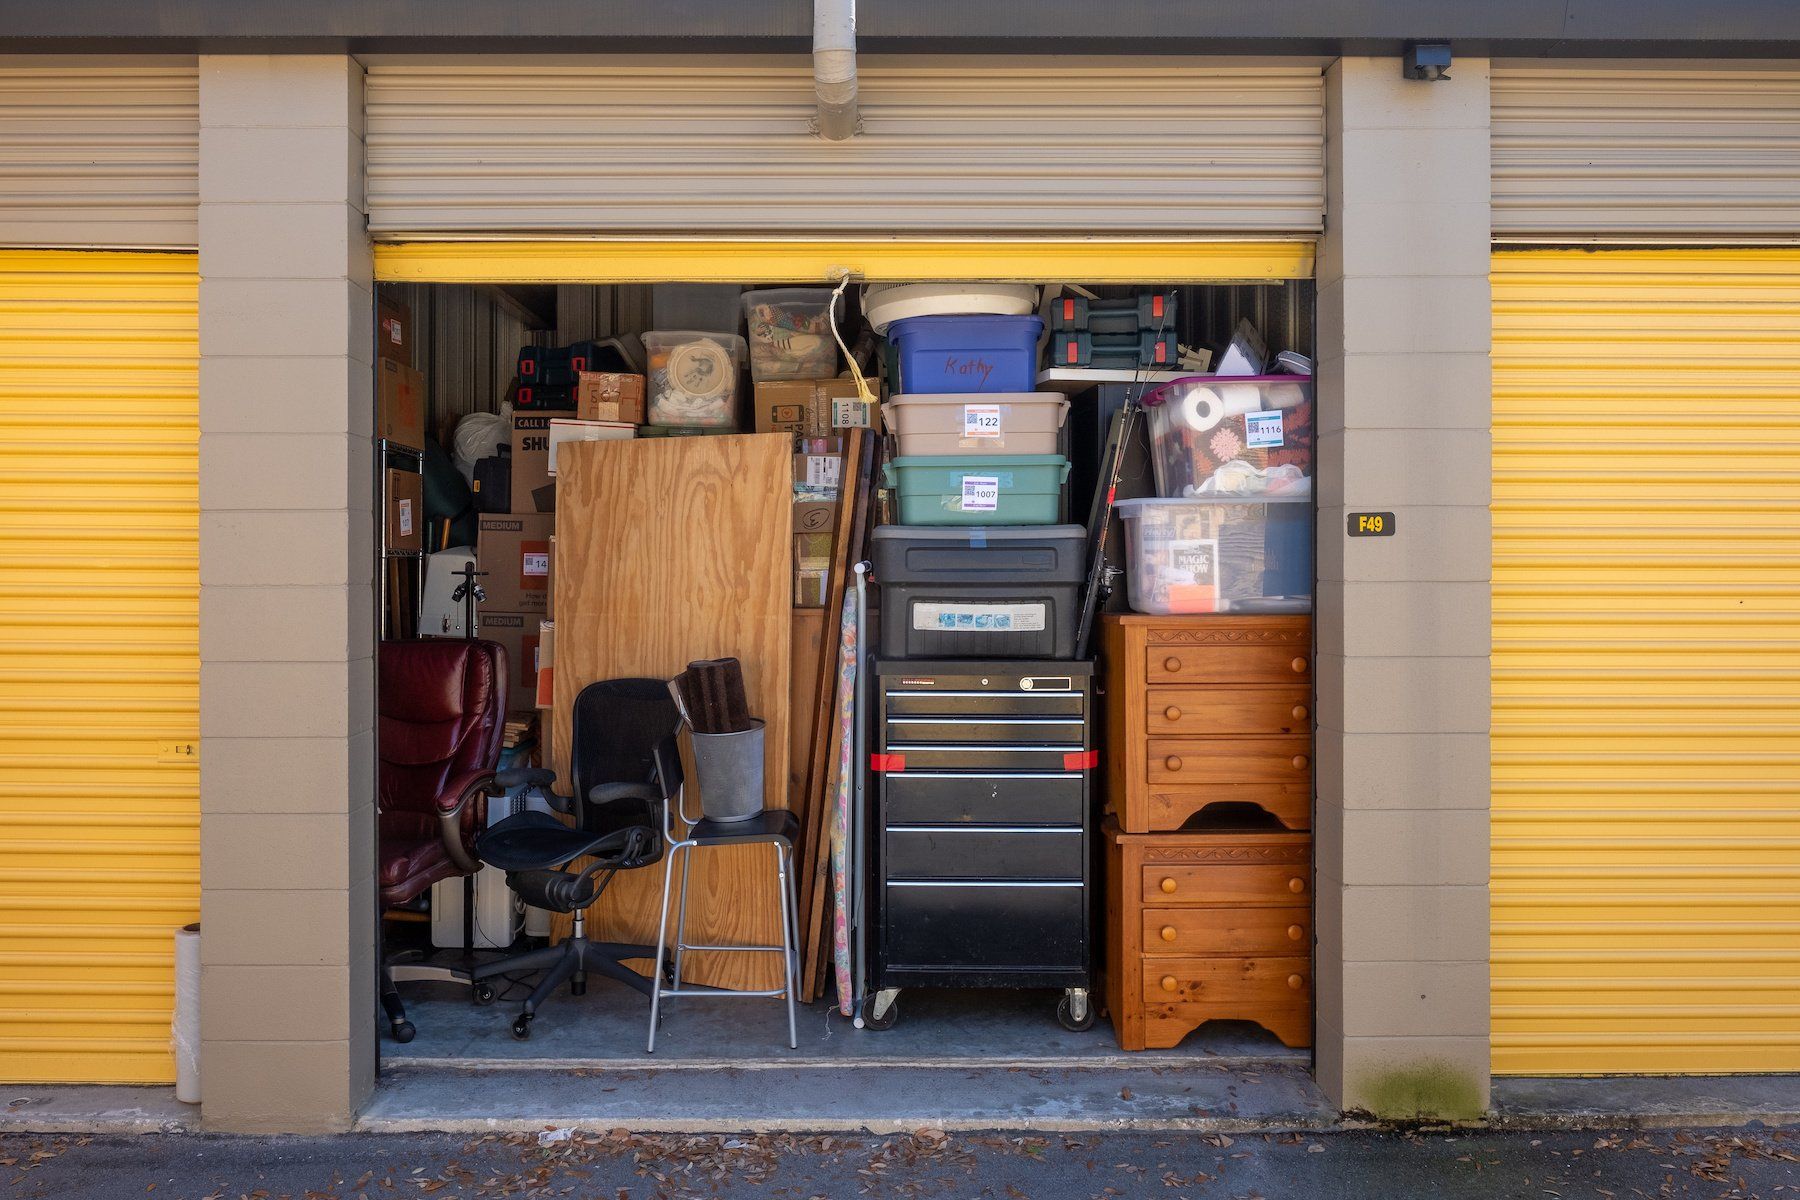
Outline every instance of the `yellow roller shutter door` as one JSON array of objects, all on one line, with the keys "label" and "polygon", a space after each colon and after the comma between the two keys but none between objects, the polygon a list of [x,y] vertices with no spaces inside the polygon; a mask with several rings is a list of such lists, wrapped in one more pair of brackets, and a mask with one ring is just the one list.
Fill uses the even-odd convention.
[{"label": "yellow roller shutter door", "polygon": [[198,834],[197,273],[192,254],[0,251],[0,677],[0,1080],[160,1082],[171,1081],[172,931],[199,916]]},{"label": "yellow roller shutter door", "polygon": [[1493,1061],[1496,1072],[1517,1074],[1790,1072],[1800,1070],[1800,249],[1497,252],[1494,260]]}]

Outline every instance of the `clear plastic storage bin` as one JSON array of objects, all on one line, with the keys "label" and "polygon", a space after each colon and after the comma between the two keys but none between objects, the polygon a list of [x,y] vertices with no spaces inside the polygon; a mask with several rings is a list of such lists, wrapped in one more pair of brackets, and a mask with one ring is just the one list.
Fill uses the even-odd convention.
[{"label": "clear plastic storage bin", "polygon": [[1312,602],[1312,509],[1310,497],[1209,497],[1183,500],[1147,499],[1121,500],[1115,504],[1126,529],[1129,603],[1134,611],[1157,615],[1223,612],[1311,612]]},{"label": "clear plastic storage bin", "polygon": [[745,340],[736,334],[684,331],[651,331],[642,335],[649,361],[648,424],[655,426],[736,427],[740,377],[745,353]]},{"label": "clear plastic storage bin", "polygon": [[838,349],[831,325],[831,289],[790,288],[744,292],[742,300],[747,327],[751,370],[754,381],[835,377],[838,372]]},{"label": "clear plastic storage bin", "polygon": [[1152,388],[1144,397],[1152,445],[1152,463],[1158,492],[1162,497],[1310,495],[1312,470],[1312,385],[1309,377],[1289,376],[1236,377],[1188,376]]}]

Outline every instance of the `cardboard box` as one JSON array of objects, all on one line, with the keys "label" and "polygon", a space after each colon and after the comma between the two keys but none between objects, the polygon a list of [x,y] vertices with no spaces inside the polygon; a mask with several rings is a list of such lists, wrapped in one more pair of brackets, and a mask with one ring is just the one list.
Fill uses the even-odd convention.
[{"label": "cardboard box", "polygon": [[538,662],[536,681],[535,706],[540,709],[551,709],[554,705],[554,659],[553,644],[554,622],[550,620],[539,621]]},{"label": "cardboard box", "polygon": [[422,477],[419,473],[389,468],[385,470],[386,482],[386,548],[394,550],[418,551],[423,549],[423,532],[424,518]]},{"label": "cardboard box", "polygon": [[512,419],[511,454],[511,508],[516,515],[554,512],[554,482],[549,471],[549,436],[551,413],[515,413]]},{"label": "cardboard box", "polygon": [[609,373],[583,372],[578,375],[577,396],[577,418],[586,421],[622,422],[634,424],[644,424],[646,412],[645,378],[641,375]]},{"label": "cardboard box", "polygon": [[616,422],[552,418],[549,423],[548,473],[552,477],[556,476],[558,467],[558,447],[571,442],[609,440],[630,440],[636,437],[636,426],[629,424]]},{"label": "cardboard box", "polygon": [[412,366],[412,323],[409,307],[397,301],[383,298],[378,301],[377,330],[377,358],[394,360],[408,367]]},{"label": "cardboard box", "polygon": [[547,611],[550,570],[550,539],[554,529],[554,516],[531,514],[487,514],[480,516],[477,544],[478,567],[487,573],[481,582],[487,598],[480,608],[484,621],[487,612],[543,614]]},{"label": "cardboard box", "polygon": [[545,615],[548,620],[554,620],[555,614],[556,550],[556,539],[553,533],[549,539],[549,573],[546,580],[546,602]]},{"label": "cardboard box", "polygon": [[846,378],[770,381],[754,384],[755,432],[789,432],[811,437],[830,436],[835,428],[865,426],[870,423],[869,407],[858,402],[854,380]]},{"label": "cardboard box", "polygon": [[839,504],[838,500],[813,500],[796,497],[792,505],[793,519],[793,530],[796,534],[827,533],[835,530]]},{"label": "cardboard box", "polygon": [[489,611],[484,608],[479,617],[479,637],[496,642],[505,648],[508,660],[508,688],[506,709],[510,713],[530,713],[536,709],[540,655],[540,618],[535,614],[513,612]]},{"label": "cardboard box", "polygon": [[384,356],[377,365],[377,395],[376,436],[397,445],[423,450],[425,433],[425,395],[423,375],[405,364]]}]

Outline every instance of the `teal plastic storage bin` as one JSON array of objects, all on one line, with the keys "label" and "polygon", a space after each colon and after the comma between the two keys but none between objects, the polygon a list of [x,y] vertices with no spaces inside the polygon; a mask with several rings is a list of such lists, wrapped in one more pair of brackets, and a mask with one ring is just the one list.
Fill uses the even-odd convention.
[{"label": "teal plastic storage bin", "polygon": [[975,457],[959,456],[901,456],[884,465],[885,484],[897,492],[899,522],[908,525],[1047,525],[1059,522],[1062,487],[1071,469],[1067,459],[1057,455]]}]

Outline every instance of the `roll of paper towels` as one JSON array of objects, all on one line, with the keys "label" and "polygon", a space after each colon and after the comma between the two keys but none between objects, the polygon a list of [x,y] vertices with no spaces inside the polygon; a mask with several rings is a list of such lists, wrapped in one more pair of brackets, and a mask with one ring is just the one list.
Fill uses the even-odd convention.
[{"label": "roll of paper towels", "polygon": [[200,926],[192,924],[175,931],[175,996],[172,1029],[172,1044],[176,1069],[176,1099],[182,1103],[197,1104],[201,1102],[200,1053],[200,979],[201,973]]},{"label": "roll of paper towels", "polygon": [[1183,422],[1190,428],[1198,432],[1207,432],[1218,426],[1227,416],[1259,411],[1261,403],[1261,390],[1253,385],[1228,384],[1193,387],[1180,401]]}]

